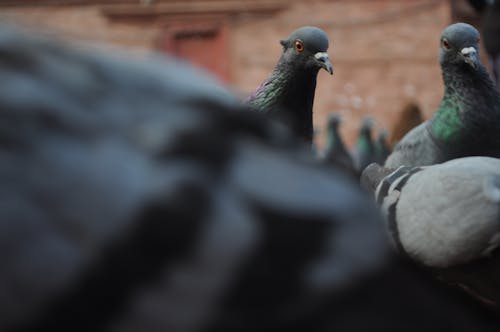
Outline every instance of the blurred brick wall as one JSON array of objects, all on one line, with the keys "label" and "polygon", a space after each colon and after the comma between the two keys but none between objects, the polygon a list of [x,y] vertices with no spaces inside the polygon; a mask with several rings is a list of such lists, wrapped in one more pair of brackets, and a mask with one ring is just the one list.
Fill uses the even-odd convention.
[{"label": "blurred brick wall", "polygon": [[[323,128],[328,112],[335,111],[343,114],[344,122],[342,132],[350,145],[354,142],[360,119],[368,114],[375,118],[378,127],[390,128],[397,114],[408,100],[414,99],[421,105],[426,117],[430,116],[438,106],[443,90],[437,58],[437,51],[440,32],[450,21],[450,4],[448,0],[352,0],[318,1],[289,1],[287,9],[269,17],[238,16],[229,20],[229,59],[231,87],[242,96],[247,95],[267,77],[276,63],[281,51],[278,41],[287,37],[292,30],[303,25],[316,25],[326,30],[332,43],[329,51],[335,71],[333,76],[320,71],[316,95],[314,116],[316,127]],[[0,8],[1,16],[33,26],[43,26],[62,33],[72,39],[81,39],[122,46],[140,52],[154,49],[164,30],[164,23],[153,22],[129,23],[125,21],[115,22],[105,17],[98,5],[90,6],[38,7],[29,6]]]}]

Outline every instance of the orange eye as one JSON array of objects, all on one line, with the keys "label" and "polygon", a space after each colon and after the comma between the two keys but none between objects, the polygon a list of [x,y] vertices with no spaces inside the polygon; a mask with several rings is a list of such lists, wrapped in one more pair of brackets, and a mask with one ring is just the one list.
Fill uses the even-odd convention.
[{"label": "orange eye", "polygon": [[448,39],[443,39],[443,40],[442,44],[445,49],[450,49],[451,47],[451,46],[447,40]]},{"label": "orange eye", "polygon": [[296,40],[294,44],[294,47],[296,51],[300,52],[304,51],[304,45],[302,41],[300,40]]}]

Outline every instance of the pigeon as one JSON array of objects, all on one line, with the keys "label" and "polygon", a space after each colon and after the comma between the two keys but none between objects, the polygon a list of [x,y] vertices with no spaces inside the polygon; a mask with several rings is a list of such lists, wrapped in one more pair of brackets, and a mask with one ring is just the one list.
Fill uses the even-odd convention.
[{"label": "pigeon", "polygon": [[374,124],[374,120],[369,117],[365,117],[362,121],[353,155],[354,155],[354,160],[357,171],[358,171],[360,175],[364,168],[376,160],[376,155],[375,144],[372,137],[372,131]]},{"label": "pigeon", "polygon": [[387,221],[386,225],[392,241],[399,252],[431,270],[441,279],[466,291],[485,304],[500,310],[500,159],[480,156],[454,159],[437,165],[415,167],[401,166],[392,171],[374,163],[367,167],[362,176],[365,188],[374,191],[376,200],[381,206]]},{"label": "pigeon", "polygon": [[500,129],[500,95],[484,67],[479,61],[479,32],[469,24],[457,23],[444,28],[440,40],[439,57],[445,89],[443,98],[432,119],[425,122],[413,129],[398,143],[385,163],[386,168],[396,168],[402,165],[409,166],[419,166],[437,164],[451,159],[469,156],[483,156],[500,157],[500,137],[497,133]]},{"label": "pigeon", "polygon": [[387,130],[383,129],[385,130],[381,130],[379,134],[375,143],[375,149],[376,155],[375,162],[382,165],[384,163],[391,151],[390,147],[388,146],[387,137],[388,139],[388,134]]},{"label": "pigeon", "polygon": [[419,125],[424,121],[423,117],[422,112],[419,106],[416,102],[408,102],[398,114],[398,117],[394,123],[391,130],[391,134],[389,140],[389,144],[392,149],[410,130]]},{"label": "pigeon", "polygon": [[334,113],[328,117],[326,134],[327,132],[326,143],[322,159],[325,164],[331,165],[349,174],[351,174],[357,177],[359,176],[354,166],[353,160],[344,143],[339,131],[339,126],[341,122],[340,114]]},{"label": "pigeon", "polygon": [[261,114],[247,109],[225,88],[204,73],[163,55],[137,59],[123,54],[103,53],[82,45],[69,45],[0,23],[0,118],[0,247],[0,331],[287,331],[299,329],[310,331],[394,330],[417,331],[470,331],[473,327],[486,332],[498,330],[498,323],[456,294],[436,286],[416,269],[391,254],[377,210],[368,195],[341,174],[318,164],[286,131],[281,131]]},{"label": "pigeon", "polygon": [[313,106],[318,70],[323,69],[333,75],[333,69],[327,52],[329,45],[328,35],[318,27],[306,26],[293,31],[287,40],[282,40],[283,52],[271,75],[244,101],[253,108],[265,113],[270,117],[279,121],[292,131],[297,138],[311,144],[313,137]]}]

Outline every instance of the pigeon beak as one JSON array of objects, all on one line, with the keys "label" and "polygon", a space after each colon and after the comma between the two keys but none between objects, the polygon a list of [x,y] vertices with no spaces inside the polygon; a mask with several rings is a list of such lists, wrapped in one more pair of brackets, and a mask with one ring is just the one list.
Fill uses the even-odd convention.
[{"label": "pigeon beak", "polygon": [[466,63],[475,69],[478,67],[479,63],[479,59],[477,51],[474,47],[464,47],[460,52],[461,55],[465,63]]},{"label": "pigeon beak", "polygon": [[314,56],[317,61],[321,67],[322,68],[324,68],[331,76],[333,73],[333,67],[330,61],[328,54],[325,52],[319,52],[314,55]]}]

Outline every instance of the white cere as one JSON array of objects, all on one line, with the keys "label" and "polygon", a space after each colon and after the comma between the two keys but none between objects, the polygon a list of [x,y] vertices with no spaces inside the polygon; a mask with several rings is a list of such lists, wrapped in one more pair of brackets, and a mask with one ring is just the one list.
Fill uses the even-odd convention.
[{"label": "white cere", "polygon": [[465,55],[476,53],[476,49],[473,47],[465,47],[467,48],[463,48],[461,51],[462,54]]},{"label": "white cere", "polygon": [[328,58],[328,54],[325,52],[318,52],[314,55],[315,57],[315,58],[319,60],[319,59],[323,59]]}]

